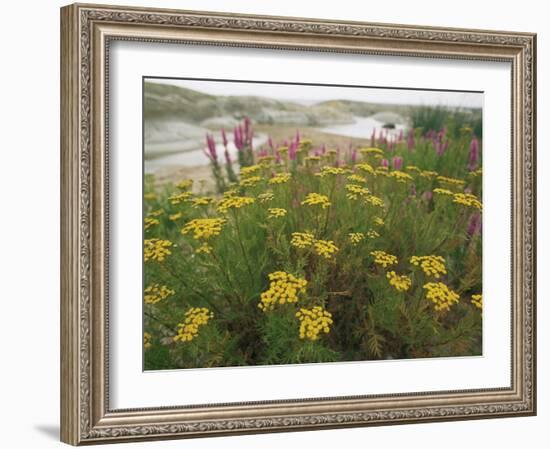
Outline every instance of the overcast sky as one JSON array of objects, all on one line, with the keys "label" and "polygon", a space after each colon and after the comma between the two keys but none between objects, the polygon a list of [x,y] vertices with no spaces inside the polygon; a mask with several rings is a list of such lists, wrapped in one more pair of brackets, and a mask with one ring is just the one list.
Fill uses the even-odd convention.
[{"label": "overcast sky", "polygon": [[440,105],[454,107],[470,107],[481,108],[483,103],[483,93],[457,92],[380,88],[348,87],[312,86],[219,81],[205,81],[166,79],[148,79],[146,81],[180,86],[213,95],[258,96],[271,98],[279,100],[287,100],[309,104],[320,101],[342,99],[379,103],[418,105]]}]

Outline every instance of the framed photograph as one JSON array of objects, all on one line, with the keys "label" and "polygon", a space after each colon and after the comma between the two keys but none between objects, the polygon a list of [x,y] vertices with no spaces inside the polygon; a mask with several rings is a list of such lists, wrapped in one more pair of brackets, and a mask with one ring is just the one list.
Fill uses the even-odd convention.
[{"label": "framed photograph", "polygon": [[62,319],[61,438],[70,445],[532,415],[536,413],[535,253],[536,35],[525,33],[332,21],[78,4],[61,8]]}]

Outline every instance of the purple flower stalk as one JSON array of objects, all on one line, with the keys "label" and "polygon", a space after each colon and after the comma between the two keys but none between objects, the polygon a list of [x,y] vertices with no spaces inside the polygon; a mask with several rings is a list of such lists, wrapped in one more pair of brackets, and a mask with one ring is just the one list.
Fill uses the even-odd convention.
[{"label": "purple flower stalk", "polygon": [[224,153],[225,159],[227,164],[230,165],[232,164],[232,161],[229,153],[226,146]]},{"label": "purple flower stalk", "polygon": [[206,149],[205,152],[207,156],[213,162],[217,162],[217,155],[216,144],[214,139],[212,135],[208,134],[206,134],[207,151]]},{"label": "purple flower stalk", "polygon": [[400,129],[400,131],[398,137],[398,142],[401,142],[403,140],[404,134],[403,129]]},{"label": "purple flower stalk", "polygon": [[478,139],[474,136],[472,140],[471,140],[469,152],[469,162],[468,167],[470,171],[472,171],[476,169],[478,164],[479,156],[479,144]]},{"label": "purple flower stalk", "polygon": [[295,160],[297,152],[298,144],[296,141],[292,141],[288,148],[288,154],[289,160]]},{"label": "purple flower stalk", "polygon": [[409,129],[407,137],[407,147],[409,151],[410,151],[414,150],[415,146],[415,142],[414,133],[413,129]]},{"label": "purple flower stalk", "polygon": [[386,159],[381,159],[380,164],[380,166],[385,167],[389,167],[389,161]]},{"label": "purple flower stalk", "polygon": [[357,150],[355,149],[354,148],[351,152],[351,160],[352,164],[355,164],[357,160]]},{"label": "purple flower stalk", "polygon": [[234,143],[237,149],[240,151],[244,148],[242,132],[242,128],[240,126],[236,126],[234,129],[233,133],[234,139]]},{"label": "purple flower stalk", "polygon": [[395,156],[392,161],[393,167],[396,170],[401,170],[403,165],[403,158],[398,156]]},{"label": "purple flower stalk", "polygon": [[272,154],[275,150],[274,144],[271,136],[269,136],[268,141],[268,145],[271,151]]},{"label": "purple flower stalk", "polygon": [[475,236],[480,234],[481,230],[482,221],[481,220],[481,215],[480,213],[476,211],[471,215],[468,226],[467,231],[468,235],[471,237]]},{"label": "purple flower stalk", "polygon": [[376,130],[377,129],[373,128],[370,140],[370,145],[371,147],[375,147],[376,141]]}]

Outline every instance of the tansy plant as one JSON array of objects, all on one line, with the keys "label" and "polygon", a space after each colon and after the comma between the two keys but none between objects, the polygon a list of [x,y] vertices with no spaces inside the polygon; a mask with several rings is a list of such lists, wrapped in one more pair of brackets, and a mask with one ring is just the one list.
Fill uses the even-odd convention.
[{"label": "tansy plant", "polygon": [[[213,183],[180,179],[173,184],[163,184],[148,174],[145,184],[143,225],[144,301],[144,348],[146,369],[163,369],[427,357],[481,355],[482,303],[481,263],[482,201],[481,140],[472,145],[472,130],[454,135],[413,128],[401,138],[380,132],[360,144],[331,146],[313,136],[306,140],[301,131],[278,144],[272,140],[256,149],[252,145],[252,122],[246,119],[232,131],[238,153],[234,160],[219,153],[219,135],[210,133],[207,140]],[[224,131],[221,142],[227,148],[229,138]]]}]

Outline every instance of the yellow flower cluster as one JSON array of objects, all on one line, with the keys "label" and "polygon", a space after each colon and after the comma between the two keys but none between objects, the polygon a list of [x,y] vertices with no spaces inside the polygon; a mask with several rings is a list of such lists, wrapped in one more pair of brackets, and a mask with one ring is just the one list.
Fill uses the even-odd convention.
[{"label": "yellow flower cluster", "polygon": [[291,241],[290,243],[294,246],[303,249],[310,246],[314,243],[315,239],[313,234],[308,232],[293,232],[292,235]]},{"label": "yellow flower cluster", "polygon": [[411,287],[412,283],[411,279],[407,276],[403,275],[397,275],[395,271],[390,271],[385,275],[388,279],[390,284],[398,291],[402,292],[406,291]]},{"label": "yellow flower cluster", "polygon": [[366,183],[367,181],[367,179],[361,175],[353,174],[347,177],[347,179],[348,181],[361,183]]},{"label": "yellow flower cluster", "polygon": [[[239,192],[237,188],[235,187],[233,187],[223,192],[223,197],[226,198],[232,197],[236,196]],[[234,186],[234,183],[230,184]]]},{"label": "yellow flower cluster", "polygon": [[390,265],[398,264],[398,260],[396,256],[390,254],[380,250],[376,250],[369,253],[374,257],[374,262],[379,265],[384,266],[382,267],[386,268]]},{"label": "yellow flower cluster", "polygon": [[152,337],[150,333],[146,332],[144,332],[143,337],[143,344],[145,349],[149,349],[152,345],[151,341]]},{"label": "yellow flower cluster", "polygon": [[217,209],[219,213],[227,213],[229,209],[238,209],[251,204],[255,202],[255,198],[250,197],[238,196],[229,196],[231,197],[224,198],[219,201]]},{"label": "yellow flower cluster", "polygon": [[164,210],[162,209],[157,209],[159,210],[152,211],[147,214],[148,217],[156,217],[160,216],[164,214]]},{"label": "yellow flower cluster", "polygon": [[148,201],[152,201],[157,199],[157,197],[156,193],[152,192],[148,192],[144,194],[144,199]]},{"label": "yellow flower cluster", "polygon": [[283,147],[279,147],[277,150],[278,153],[283,155],[287,153],[288,153],[289,148],[286,146],[281,146]]},{"label": "yellow flower cluster", "polygon": [[384,166],[381,166],[376,168],[375,173],[377,175],[379,175],[387,177],[389,176],[388,171],[388,167]]},{"label": "yellow flower cluster", "polygon": [[260,300],[258,307],[265,312],[273,310],[276,304],[294,303],[298,301],[298,294],[300,293],[305,294],[306,288],[308,282],[304,279],[296,277],[292,274],[282,271],[278,271],[269,274],[268,276],[270,283],[268,290],[261,293]]},{"label": "yellow flower cluster", "polygon": [[428,256],[413,256],[409,259],[411,263],[416,266],[420,266],[426,275],[430,276],[434,276],[436,278],[440,278],[442,274],[447,274],[445,263],[445,259],[443,257],[434,255],[430,255]]},{"label": "yellow flower cluster", "polygon": [[175,341],[180,341],[185,342],[193,340],[198,334],[200,327],[206,325],[210,319],[212,319],[215,315],[206,308],[191,307],[185,314],[185,318],[184,322],[178,324],[178,334],[172,338]]},{"label": "yellow flower cluster", "polygon": [[365,202],[371,205],[378,207],[384,207],[384,201],[380,198],[376,196],[372,195],[370,195],[364,198]]},{"label": "yellow flower cluster", "polygon": [[373,221],[374,223],[375,224],[379,226],[383,226],[384,224],[384,220],[382,218],[378,217],[374,217]]},{"label": "yellow flower cluster", "polygon": [[360,197],[365,197],[369,195],[370,191],[365,187],[359,186],[361,185],[351,184],[347,184],[345,187],[348,192],[346,195],[347,198],[351,200],[356,200]]},{"label": "yellow flower cluster", "polygon": [[441,182],[440,183],[457,186],[463,186],[465,183],[465,181],[460,179],[453,178],[442,176],[437,176],[437,181]]},{"label": "yellow flower cluster", "polygon": [[203,242],[195,251],[195,253],[200,254],[202,253],[207,254],[211,254],[213,249],[207,242]]},{"label": "yellow flower cluster", "polygon": [[367,236],[372,239],[379,237],[381,235],[378,232],[372,229],[371,229],[367,232]]},{"label": "yellow flower cluster", "polygon": [[318,156],[306,156],[304,159],[305,162],[315,162],[320,161],[320,157]]},{"label": "yellow flower cluster", "polygon": [[268,167],[271,163],[271,162],[275,160],[275,157],[271,155],[264,155],[266,156],[261,156],[258,158],[258,162],[259,162],[261,167]]},{"label": "yellow flower cluster", "polygon": [[362,154],[370,155],[368,154],[374,154],[383,155],[384,153],[382,149],[376,148],[370,147],[372,148],[363,148],[358,151]]},{"label": "yellow flower cluster", "polygon": [[328,197],[325,195],[317,193],[309,193],[306,197],[306,199],[300,204],[305,205],[319,205],[324,209],[330,206],[331,204]]},{"label": "yellow flower cluster", "polygon": [[419,173],[420,173],[420,169],[417,166],[409,165],[404,168],[409,171],[413,171]]},{"label": "yellow flower cluster", "polygon": [[196,208],[200,206],[206,206],[212,203],[213,202],[213,198],[209,197],[198,197],[191,200],[192,201],[192,205],[195,209]]},{"label": "yellow flower cluster", "polygon": [[477,177],[482,175],[482,169],[481,167],[476,170],[469,173],[469,176],[473,177]]},{"label": "yellow flower cluster", "polygon": [[286,216],[287,212],[287,210],[283,208],[268,208],[268,218],[275,218],[282,217]]},{"label": "yellow flower cluster", "polygon": [[351,243],[355,246],[359,243],[365,239],[365,237],[364,233],[358,232],[354,233],[348,233]]},{"label": "yellow flower cluster", "polygon": [[371,174],[375,174],[375,171],[373,167],[369,164],[365,163],[360,163],[362,164],[357,164],[356,167],[358,169],[366,172]]},{"label": "yellow flower cluster", "polygon": [[475,208],[482,211],[482,204],[476,196],[472,194],[468,193],[455,193],[453,202],[459,204]]},{"label": "yellow flower cluster", "polygon": [[315,240],[314,245],[315,252],[326,259],[331,259],[334,254],[339,250],[332,240]]},{"label": "yellow flower cluster", "polygon": [[151,260],[159,262],[163,262],[167,256],[171,254],[170,248],[174,245],[171,241],[154,238],[152,239],[144,239],[144,261],[147,262]]},{"label": "yellow flower cluster", "polygon": [[177,213],[169,215],[168,219],[169,218],[172,221],[176,221],[182,218],[182,212],[177,212]]},{"label": "yellow flower cluster", "polygon": [[323,166],[320,171],[320,172],[315,175],[322,177],[329,175],[339,175],[344,174],[348,171],[345,169],[340,167],[328,166]]},{"label": "yellow flower cluster", "polygon": [[156,225],[160,224],[160,222],[157,218],[149,217],[145,217],[144,222],[144,229],[147,230]]},{"label": "yellow flower cluster", "polygon": [[256,165],[249,166],[243,167],[240,170],[240,174],[242,179],[243,178],[249,176],[258,172],[261,168],[261,166],[256,164]]},{"label": "yellow flower cluster", "polygon": [[411,175],[402,171],[392,171],[389,175],[390,177],[395,178],[398,182],[405,183],[408,181],[412,181],[413,179]]},{"label": "yellow flower cluster", "polygon": [[177,188],[181,190],[191,190],[191,189],[193,185],[193,180],[187,179],[189,180],[183,180],[176,185]]},{"label": "yellow flower cluster", "polygon": [[266,202],[271,201],[274,199],[274,193],[270,191],[267,191],[267,192],[259,194],[258,197],[258,198],[262,204]]},{"label": "yellow flower cluster", "polygon": [[433,188],[433,193],[442,195],[453,196],[454,194],[453,192],[447,189],[439,188],[435,188],[434,190]]},{"label": "yellow flower cluster", "polygon": [[482,309],[483,305],[482,300],[482,294],[473,294],[471,298],[471,303],[476,307],[480,309]]},{"label": "yellow flower cluster", "polygon": [[420,172],[420,176],[425,178],[432,179],[437,176],[438,176],[438,173],[434,171],[430,171],[426,170]]},{"label": "yellow flower cluster", "polygon": [[268,181],[269,183],[270,184],[280,184],[287,183],[291,178],[291,174],[289,173],[279,173],[275,175]]},{"label": "yellow flower cluster", "polygon": [[250,187],[254,186],[263,180],[260,176],[251,176],[241,180],[239,183],[240,186],[245,187]]},{"label": "yellow flower cluster", "polygon": [[311,309],[302,308],[296,313],[296,317],[299,319],[300,323],[299,335],[300,339],[307,339],[313,341],[317,340],[321,332],[328,334],[330,331],[330,325],[333,324],[332,314],[319,306],[316,306]]},{"label": "yellow flower cluster", "polygon": [[147,304],[155,304],[164,299],[175,294],[175,291],[169,288],[165,285],[161,285],[154,283],[146,287],[144,291],[144,302]]},{"label": "yellow flower cluster", "polygon": [[434,303],[434,307],[436,311],[448,311],[453,304],[458,303],[460,298],[458,294],[450,289],[444,284],[440,282],[435,283],[428,283],[423,286],[424,289],[427,290],[427,298]]},{"label": "yellow flower cluster", "polygon": [[189,222],[185,225],[181,231],[182,234],[186,234],[193,233],[193,238],[196,240],[207,240],[214,236],[218,236],[221,232],[222,227],[225,222],[225,220],[221,218],[203,218],[199,219],[194,219]]},{"label": "yellow flower cluster", "polygon": [[191,193],[187,191],[183,191],[185,192],[178,193],[171,195],[168,199],[172,205],[177,205],[188,200],[191,196]]}]

